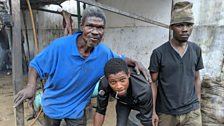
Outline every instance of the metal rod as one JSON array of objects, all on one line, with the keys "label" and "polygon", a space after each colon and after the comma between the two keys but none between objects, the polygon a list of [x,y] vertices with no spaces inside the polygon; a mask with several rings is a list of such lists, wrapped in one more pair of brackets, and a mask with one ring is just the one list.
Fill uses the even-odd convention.
[{"label": "metal rod", "polygon": [[[33,8],[31,9],[41,11],[48,12],[58,14],[60,14],[61,16],[62,13],[58,11],[55,11],[41,8]],[[75,14],[71,14],[71,16],[76,17],[77,17],[79,16]]]},{"label": "metal rod", "polygon": [[100,8],[114,13],[125,16],[131,18],[145,22],[158,26],[163,27],[169,29],[169,25],[156,21],[146,18],[142,16],[137,16],[139,15],[129,13],[124,11],[122,11],[118,9],[105,5],[102,4],[91,0],[75,0],[77,1],[85,3],[91,5],[96,6]]}]

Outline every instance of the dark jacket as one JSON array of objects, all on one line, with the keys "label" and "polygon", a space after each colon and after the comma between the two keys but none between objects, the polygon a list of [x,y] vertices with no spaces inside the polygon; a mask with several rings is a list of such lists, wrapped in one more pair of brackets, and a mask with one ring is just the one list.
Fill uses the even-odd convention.
[{"label": "dark jacket", "polygon": [[[137,75],[137,74],[134,69],[135,68],[129,67],[129,68],[131,72],[131,76],[129,79],[129,86],[127,92],[128,93],[124,96],[118,98],[117,101],[123,104],[132,109],[140,111],[139,116],[136,117],[141,121],[141,123],[146,126],[151,126],[152,108],[152,97],[151,88],[148,82],[144,77],[143,75]],[[115,97],[116,93],[110,87],[108,82],[106,78],[105,77],[100,81],[99,88],[99,93],[97,97],[97,106],[96,111],[101,114],[105,115],[106,109],[107,109],[108,101],[109,96]]]}]

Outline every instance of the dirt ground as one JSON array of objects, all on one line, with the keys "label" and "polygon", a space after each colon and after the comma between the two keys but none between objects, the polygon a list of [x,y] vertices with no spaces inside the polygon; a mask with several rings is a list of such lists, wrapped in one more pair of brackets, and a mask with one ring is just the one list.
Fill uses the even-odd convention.
[{"label": "dirt ground", "polygon": [[[16,126],[15,124],[15,120],[13,104],[13,90],[12,81],[12,77],[11,75],[7,75],[7,72],[1,72],[0,70],[0,126]],[[115,101],[111,102],[110,101],[108,108],[106,118],[104,124],[104,126],[111,126],[115,125],[115,111],[114,104],[115,106]],[[28,118],[31,117],[32,113],[31,109],[26,101],[24,104],[24,112],[25,126],[29,126],[32,122],[34,120],[27,121]],[[93,109],[89,109],[87,119],[88,117],[88,125],[86,126],[92,126],[92,119],[95,110],[92,108]],[[41,125],[37,120],[36,123],[32,126],[41,126]],[[95,102],[94,98],[93,100],[93,104]],[[40,120],[42,119],[40,116]]]}]

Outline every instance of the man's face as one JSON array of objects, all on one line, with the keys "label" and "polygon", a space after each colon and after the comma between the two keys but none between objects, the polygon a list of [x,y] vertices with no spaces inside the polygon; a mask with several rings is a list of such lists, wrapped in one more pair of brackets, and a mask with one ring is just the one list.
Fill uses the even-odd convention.
[{"label": "man's face", "polygon": [[187,42],[189,37],[190,37],[193,27],[193,23],[189,23],[183,22],[184,23],[173,24],[171,27],[171,28],[173,31],[173,38],[179,42],[182,43]]},{"label": "man's face", "polygon": [[129,81],[130,73],[128,73],[128,76],[124,71],[120,71],[122,72],[119,72],[115,74],[110,74],[107,79],[108,79],[109,84],[113,91],[117,92],[119,96],[121,96],[125,95],[129,86]]},{"label": "man's face", "polygon": [[81,31],[83,32],[82,36],[84,41],[85,41],[87,46],[90,47],[94,47],[100,43],[102,39],[104,34],[105,24],[104,20],[102,18],[93,16],[91,17],[86,17],[85,21],[81,24]]}]

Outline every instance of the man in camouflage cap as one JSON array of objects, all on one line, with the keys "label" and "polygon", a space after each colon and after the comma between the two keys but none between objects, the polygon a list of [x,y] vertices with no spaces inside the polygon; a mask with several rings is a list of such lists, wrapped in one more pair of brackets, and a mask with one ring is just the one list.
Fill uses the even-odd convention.
[{"label": "man in camouflage cap", "polygon": [[202,52],[200,47],[194,43],[187,41],[190,36],[193,28],[194,20],[192,10],[192,3],[185,1],[175,3],[172,10],[172,15],[171,20],[170,27],[173,32],[173,36],[172,39],[154,50],[151,56],[150,64],[149,68],[152,80],[153,106],[153,113],[152,120],[153,126],[202,126],[201,118],[200,105],[201,83],[199,70],[203,68]]}]

